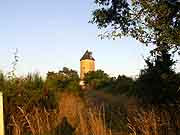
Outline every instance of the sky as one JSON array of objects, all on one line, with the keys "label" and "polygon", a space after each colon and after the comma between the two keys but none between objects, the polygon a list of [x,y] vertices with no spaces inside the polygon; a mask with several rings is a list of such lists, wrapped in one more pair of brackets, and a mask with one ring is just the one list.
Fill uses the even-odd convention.
[{"label": "sky", "polygon": [[[107,39],[101,40],[98,36],[101,32],[95,25],[87,22],[91,19],[91,14],[95,6],[93,2],[95,0],[74,0],[70,1],[66,0],[0,0],[0,66],[0,70],[6,73],[12,70],[13,54],[18,47],[18,53],[19,59],[16,72],[19,75],[24,75],[28,73],[33,73],[37,72],[44,76],[49,71],[56,71],[60,70],[65,66],[78,71],[79,73],[80,63],[80,59],[87,49],[93,52],[93,56],[96,61],[96,69],[101,69],[110,75],[113,76],[121,75],[134,76],[138,75],[141,69],[143,69],[145,64],[143,58],[148,56],[150,48],[147,47],[141,44],[137,41],[129,37],[115,40],[111,40]],[[176,70],[180,69],[179,63]]]}]

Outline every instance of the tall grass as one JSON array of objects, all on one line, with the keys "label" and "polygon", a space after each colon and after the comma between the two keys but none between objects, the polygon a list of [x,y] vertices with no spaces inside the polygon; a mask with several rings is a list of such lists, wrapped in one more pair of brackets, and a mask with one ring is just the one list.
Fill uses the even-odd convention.
[{"label": "tall grass", "polygon": [[20,135],[29,134],[27,133],[34,135],[41,135],[49,132],[56,127],[58,122],[57,117],[58,119],[58,114],[56,111],[52,112],[47,112],[46,109],[35,108],[34,107],[32,111],[28,113],[20,107],[17,107],[17,111],[19,111],[15,114],[13,114],[10,116],[10,120],[11,120],[8,125],[11,129],[9,134],[16,135]]},{"label": "tall grass", "polygon": [[62,96],[60,104],[60,117],[67,117],[70,124],[71,123],[75,128],[76,126],[76,130],[75,131],[76,135],[111,135],[111,130],[107,128],[105,120],[105,114],[102,108],[89,108],[89,107],[79,96],[72,94],[66,93]]},{"label": "tall grass", "polygon": [[61,96],[59,103],[59,107],[55,109],[52,111],[48,111],[44,108],[33,107],[31,111],[27,111],[22,107],[17,106],[16,111],[16,113],[12,113],[10,116],[10,121],[7,126],[11,129],[9,134],[16,135],[23,135],[27,134],[38,135],[59,135],[59,132],[56,132],[57,128],[61,128],[60,126],[63,119],[63,118],[67,118],[68,123],[75,129],[74,134],[79,135],[111,135],[111,130],[106,127],[105,118],[103,111],[100,108],[99,110],[87,107],[87,106],[83,100],[77,95],[69,93],[63,93]]},{"label": "tall grass", "polygon": [[131,135],[172,135],[176,134],[179,135],[180,133],[180,123],[179,108],[175,107],[177,106],[172,106],[166,107],[167,105],[164,106],[167,108],[157,106],[149,105],[146,106],[147,108],[142,107],[137,104],[134,107],[133,111],[130,109],[128,113],[128,124],[130,131]]}]

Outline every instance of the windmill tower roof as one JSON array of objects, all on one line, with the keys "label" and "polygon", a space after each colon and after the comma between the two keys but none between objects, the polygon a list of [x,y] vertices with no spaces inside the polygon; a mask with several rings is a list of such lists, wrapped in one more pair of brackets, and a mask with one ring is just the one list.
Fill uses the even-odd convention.
[{"label": "windmill tower roof", "polygon": [[92,56],[92,52],[91,52],[87,50],[80,60],[80,61],[88,59],[91,60],[95,61],[95,60]]}]

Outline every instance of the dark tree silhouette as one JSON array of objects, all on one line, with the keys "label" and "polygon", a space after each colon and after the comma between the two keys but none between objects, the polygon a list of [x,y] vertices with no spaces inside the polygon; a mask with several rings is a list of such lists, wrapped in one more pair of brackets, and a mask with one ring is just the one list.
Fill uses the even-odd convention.
[{"label": "dark tree silhouette", "polygon": [[176,103],[180,93],[179,92],[180,77],[175,72],[173,68],[173,66],[175,63],[176,62],[172,60],[171,55],[165,50],[160,52],[160,54],[153,57],[154,58],[149,58],[145,60],[147,65],[147,68],[143,69],[145,70],[142,70],[140,75],[136,82],[136,95],[145,102],[149,103],[158,104],[172,103]]}]

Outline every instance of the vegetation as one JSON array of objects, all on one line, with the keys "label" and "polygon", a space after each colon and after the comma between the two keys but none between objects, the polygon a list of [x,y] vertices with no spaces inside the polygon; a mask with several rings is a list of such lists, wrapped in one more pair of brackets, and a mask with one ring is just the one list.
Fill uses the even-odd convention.
[{"label": "vegetation", "polygon": [[130,36],[138,40],[146,45],[156,45],[156,50],[167,49],[174,49],[174,51],[179,50],[180,42],[180,12],[179,3],[176,1],[171,2],[171,0],[114,0],[95,0],[96,6],[97,4],[97,9],[94,10],[92,20],[91,22],[97,24],[98,28],[107,28],[108,32],[107,30],[101,37],[106,37],[106,36],[114,38],[119,37],[126,36]]},{"label": "vegetation", "polygon": [[[45,81],[37,74],[29,75],[25,77],[15,78],[12,80],[5,77],[3,73],[1,73],[1,90],[3,90],[4,96],[4,106],[5,128],[5,133],[8,135],[51,135],[68,134],[72,135],[77,134],[88,134],[91,132],[95,135],[101,133],[106,134],[110,134],[110,130],[105,128],[105,122],[102,116],[97,115],[103,111],[100,109],[96,110],[88,107],[82,97],[79,96],[80,92],[69,89],[69,84],[65,87],[60,87],[62,82],[66,79],[69,81],[70,80],[62,77],[62,71],[53,74],[58,78],[49,80],[49,75]],[[75,72],[69,69],[66,71],[71,71],[70,73],[74,78],[75,80],[71,78],[70,81],[76,81],[77,78],[73,76]],[[54,84],[46,86],[51,83],[52,81],[58,82]],[[68,68],[63,68],[63,74],[65,70]]]},{"label": "vegetation", "polygon": [[[172,59],[170,54],[165,51],[160,54],[156,57],[146,59],[147,67],[141,71],[140,77],[135,80],[120,74],[118,77],[110,77],[108,74],[101,70],[90,72],[85,75],[85,82],[87,90],[84,93],[79,87],[79,77],[76,71],[66,68],[58,72],[48,72],[46,78],[44,79],[38,74],[29,74],[24,77],[8,77],[2,73],[0,73],[0,89],[4,94],[4,104],[5,126],[6,135],[24,135],[28,134],[37,135],[57,135],[67,133],[72,135],[91,134],[95,135],[104,134],[102,135],[119,134],[137,133],[144,135],[153,133],[162,134],[159,132],[173,132],[168,130],[174,123],[174,128],[178,131],[179,118],[178,112],[180,111],[178,90],[179,86],[179,74],[175,73],[173,66],[175,62]],[[144,122],[149,122],[149,127],[139,126]],[[154,128],[150,120],[153,119],[157,125]],[[176,123],[171,122],[167,123],[169,119],[173,119]],[[169,124],[166,126],[161,126],[162,123]],[[150,119],[146,118],[151,115]],[[153,131],[149,129],[153,127]],[[161,118],[160,123],[158,118]],[[157,132],[156,128],[160,129]]]},{"label": "vegetation", "polygon": [[146,68],[143,70],[142,70],[140,75],[136,82],[136,93],[138,97],[143,99],[144,103],[145,102],[156,104],[165,104],[174,103],[178,102],[178,99],[180,95],[179,90],[180,79],[178,75],[179,74],[176,74],[173,68],[173,67],[175,63],[172,58],[170,54],[165,50],[160,52],[162,53],[156,56],[151,59],[151,58],[146,59],[147,68]]},{"label": "vegetation", "polygon": [[52,72],[48,72],[47,76],[46,85],[49,89],[50,91],[50,89],[63,90],[68,89],[66,90],[71,90],[75,91],[80,89],[79,84],[79,77],[77,72],[71,69],[71,70],[65,67],[64,67],[62,71],[60,71],[57,73]]},{"label": "vegetation", "polygon": [[180,44],[180,11],[179,4],[176,2],[161,0],[95,0],[97,7],[93,13],[92,23],[96,23],[99,28],[110,28],[110,31],[102,35],[114,38],[125,36],[130,36],[147,45],[154,44],[156,48],[149,58],[145,59],[146,67],[142,69],[138,78],[134,79],[121,74],[117,77],[111,77],[102,70],[93,71],[86,74],[84,80],[86,87],[85,91],[82,91],[79,85],[80,80],[77,72],[71,69],[65,67],[58,72],[48,72],[45,80],[38,74],[29,74],[24,77],[17,77],[15,73],[16,67],[18,61],[17,50],[15,54],[12,71],[9,72],[7,76],[0,72],[0,90],[4,95],[4,106],[5,130],[7,135],[97,135],[157,135],[180,134],[180,104],[179,93],[180,87],[180,73],[176,73],[174,67],[176,62],[172,58],[174,51],[179,51]]},{"label": "vegetation", "polygon": [[175,52],[180,52],[179,48],[180,46],[180,6],[178,1],[164,0],[95,0],[96,8],[93,13],[91,22],[97,25],[101,29],[105,29],[104,33],[100,35],[102,39],[106,37],[115,39],[119,37],[128,36],[132,37],[139,41],[145,45],[154,45],[155,49],[150,51],[151,55],[149,58],[145,59],[146,65],[145,69],[142,69],[138,78],[134,80],[126,78],[124,83],[122,77],[120,77],[121,83],[113,83],[115,86],[112,91],[116,88],[120,87],[121,94],[125,93],[133,97],[128,104],[128,120],[129,134],[147,135],[156,134],[154,135],[175,134],[179,134],[179,127],[178,125],[179,117],[176,112],[179,112],[179,99],[180,81],[179,74],[174,71],[175,62],[172,57]]},{"label": "vegetation", "polygon": [[108,74],[107,75],[104,71],[100,70],[96,70],[98,71],[92,71],[86,74],[85,73],[84,81],[86,85],[89,85],[87,86],[93,89],[102,89],[108,86],[109,84],[110,86],[111,80],[111,79]]}]

